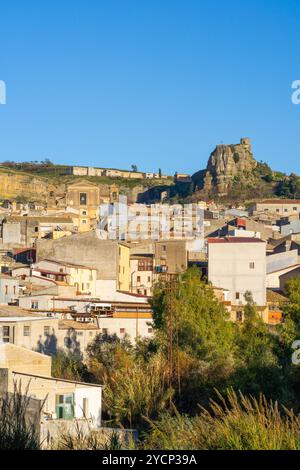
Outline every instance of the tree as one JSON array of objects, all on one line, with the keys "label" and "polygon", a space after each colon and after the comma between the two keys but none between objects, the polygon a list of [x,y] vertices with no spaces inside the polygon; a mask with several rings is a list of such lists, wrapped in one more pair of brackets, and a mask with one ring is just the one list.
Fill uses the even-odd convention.
[{"label": "tree", "polygon": [[138,169],[137,165],[133,164],[132,163],[131,168],[133,172],[137,172],[138,170]]},{"label": "tree", "polygon": [[296,330],[299,335],[300,331],[300,276],[291,279],[286,283],[285,287],[289,300],[289,302],[284,306],[283,311],[285,319],[290,319],[294,322]]},{"label": "tree", "polygon": [[231,355],[233,336],[233,331],[232,324],[228,321],[228,314],[222,304],[216,299],[212,287],[200,279],[200,272],[196,267],[192,267],[179,277],[179,280],[173,290],[168,290],[168,285],[160,285],[155,287],[152,304],[155,329],[162,335],[167,338],[170,333],[170,317],[171,317],[174,329],[178,335],[178,347],[193,356],[203,360],[212,360],[219,356],[227,357]]},{"label": "tree", "polygon": [[86,364],[84,364],[80,356],[71,353],[67,353],[62,350],[58,350],[56,354],[52,356],[52,373],[53,377],[62,378],[62,379],[79,381],[88,382],[95,382],[95,378],[88,369]]},{"label": "tree", "polygon": [[274,335],[260,317],[250,291],[245,294],[246,304],[244,308],[244,323],[238,326],[235,337],[236,347],[235,366],[236,368],[232,383],[235,388],[247,393],[257,395],[262,392],[269,396],[276,398],[284,393],[285,383],[282,374],[281,365],[276,354],[276,348],[278,337]]},{"label": "tree", "polygon": [[212,287],[201,280],[199,270],[195,267],[187,270],[184,274],[178,275],[177,279],[161,283],[155,286],[152,303],[155,332],[155,341],[159,350],[167,357],[168,381],[175,391],[174,399],[177,409],[185,413],[193,414],[197,412],[199,405],[206,406],[210,395],[215,387],[223,391],[229,378],[233,372],[234,364],[233,358],[234,352],[234,325],[228,321],[228,314],[223,305],[216,298]]}]

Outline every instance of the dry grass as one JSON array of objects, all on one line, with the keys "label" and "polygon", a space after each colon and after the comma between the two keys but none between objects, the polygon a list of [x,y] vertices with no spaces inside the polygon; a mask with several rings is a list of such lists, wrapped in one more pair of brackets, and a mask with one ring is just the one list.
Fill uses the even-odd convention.
[{"label": "dry grass", "polygon": [[158,422],[152,423],[152,432],[143,444],[145,449],[161,449],[172,450],[176,449],[193,450],[197,449],[212,450],[300,450],[300,417],[291,411],[279,406],[277,402],[267,401],[265,397],[261,395],[259,399],[238,394],[230,390],[224,398],[218,393],[218,401],[211,401],[210,409],[203,409],[199,415],[193,418],[182,416],[175,412],[175,417],[165,416]]},{"label": "dry grass", "polygon": [[36,450],[40,448],[39,439],[34,425],[28,417],[28,408],[31,400],[28,394],[28,387],[23,395],[21,392],[21,385],[18,386],[15,382],[14,387],[14,393],[7,393],[2,396],[0,400],[0,450]]}]

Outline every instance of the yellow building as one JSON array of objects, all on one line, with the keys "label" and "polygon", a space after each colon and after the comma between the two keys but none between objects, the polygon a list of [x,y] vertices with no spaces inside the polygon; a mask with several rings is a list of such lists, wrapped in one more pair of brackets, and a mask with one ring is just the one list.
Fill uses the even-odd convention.
[{"label": "yellow building", "polygon": [[119,243],[118,246],[118,290],[126,292],[130,292],[130,245],[123,243]]},{"label": "yellow building", "polygon": [[96,224],[98,216],[100,197],[100,190],[98,186],[86,181],[82,180],[68,185],[66,192],[66,206],[77,210],[79,215],[78,219],[78,231],[83,232],[91,230]]},{"label": "yellow building", "polygon": [[97,270],[92,268],[87,267],[75,264],[67,263],[51,260],[46,259],[34,264],[34,269],[41,272],[44,277],[64,276],[65,282],[70,286],[75,286],[78,294],[82,294],[96,296],[96,290]]}]

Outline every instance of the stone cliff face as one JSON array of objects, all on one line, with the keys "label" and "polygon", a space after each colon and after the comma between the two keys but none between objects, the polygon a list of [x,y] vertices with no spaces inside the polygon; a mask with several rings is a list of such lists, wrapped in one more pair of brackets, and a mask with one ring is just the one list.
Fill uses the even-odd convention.
[{"label": "stone cliff face", "polygon": [[24,175],[18,175],[14,173],[10,173],[0,172],[0,199],[14,199],[19,196],[25,197],[30,199],[41,200],[47,199],[46,198],[48,190],[47,185],[44,181],[38,178]]},{"label": "stone cliff face", "polygon": [[240,144],[234,145],[218,145],[209,158],[206,170],[200,172],[194,175],[198,188],[206,193],[215,192],[222,196],[227,195],[234,178],[248,179],[258,163],[254,159],[249,139],[241,139]]},{"label": "stone cliff face", "polygon": [[[26,199],[33,202],[38,202],[42,204],[55,205],[55,200],[58,196],[62,198],[65,194],[67,184],[76,180],[72,179],[70,182],[69,178],[62,177],[60,180],[54,182],[44,177],[40,177],[12,172],[4,170],[0,170],[0,200],[7,199],[13,201],[18,197]],[[139,184],[135,186],[129,187],[120,185],[120,193],[127,196],[129,203],[134,203],[138,201],[140,196],[141,195],[151,189],[151,185],[147,186]],[[102,190],[106,189],[109,193],[109,184],[103,183],[104,184],[96,183]],[[52,192],[54,195],[50,201],[49,197]],[[112,185],[114,182],[112,179]],[[83,178],[77,177],[79,179]]]}]

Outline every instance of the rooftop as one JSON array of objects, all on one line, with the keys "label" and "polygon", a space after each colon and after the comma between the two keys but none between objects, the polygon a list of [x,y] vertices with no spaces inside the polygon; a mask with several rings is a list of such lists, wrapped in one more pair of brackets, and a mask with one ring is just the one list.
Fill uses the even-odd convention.
[{"label": "rooftop", "polygon": [[16,282],[16,279],[9,275],[4,273],[0,273],[0,279],[11,280]]},{"label": "rooftop", "polygon": [[267,289],[267,302],[271,302],[269,303],[275,302],[277,303],[288,302],[289,299],[284,295],[282,291],[276,291],[269,289]]},{"label": "rooftop", "polygon": [[81,322],[73,320],[59,320],[59,324],[58,322],[59,329],[67,329],[86,330],[99,330],[99,329],[95,324],[86,322]]},{"label": "rooftop", "polygon": [[300,204],[300,200],[298,199],[265,199],[267,200],[263,200],[256,203],[259,204],[277,204],[275,205],[282,204]]},{"label": "rooftop", "polygon": [[[41,317],[40,315],[34,314],[27,310],[21,308],[17,306],[0,305],[0,318],[6,317],[9,318],[23,318],[35,320],[38,318],[40,319]],[[45,318],[47,317],[43,317],[41,318]]]},{"label": "rooftop", "polygon": [[102,388],[103,386],[99,384],[90,383],[74,381],[75,380],[70,380],[48,376],[39,375],[35,374],[31,374],[22,372],[12,371],[13,374],[16,375],[26,376],[34,378],[38,378],[46,380],[52,380],[50,381],[60,382],[71,383],[75,385],[82,386],[98,387]]},{"label": "rooftop", "polygon": [[221,243],[225,244],[230,243],[234,244],[249,243],[264,243],[266,242],[258,238],[250,237],[229,237],[219,238],[215,237],[217,238],[208,238],[208,243],[211,244],[216,244]]},{"label": "rooftop", "polygon": [[43,222],[48,223],[73,223],[72,218],[70,217],[61,217],[41,216],[10,216],[6,218],[7,223],[8,222],[15,222],[26,221],[26,220]]},{"label": "rooftop", "polygon": [[[96,269],[92,268],[78,264],[77,264],[61,261],[49,259],[44,259],[40,261],[43,262],[47,262],[52,263],[63,266],[67,267],[71,267],[89,270],[94,270]],[[38,266],[38,263],[36,263],[34,269],[40,270]],[[62,274],[64,273],[60,273],[58,274]]]}]

